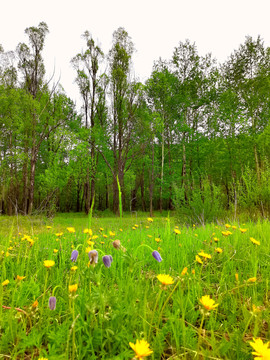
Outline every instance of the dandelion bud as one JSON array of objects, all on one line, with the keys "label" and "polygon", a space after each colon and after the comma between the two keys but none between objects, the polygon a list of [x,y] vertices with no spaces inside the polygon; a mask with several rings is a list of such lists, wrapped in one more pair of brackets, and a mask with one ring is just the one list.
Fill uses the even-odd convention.
[{"label": "dandelion bud", "polygon": [[159,262],[163,261],[162,260],[161,256],[158,251],[156,251],[156,250],[152,252],[152,256]]},{"label": "dandelion bud", "polygon": [[112,244],[115,249],[120,249],[121,244],[120,240],[115,240],[115,242],[114,240]]},{"label": "dandelion bud", "polygon": [[78,255],[79,254],[77,250],[73,250],[71,256],[71,261],[76,262]]},{"label": "dandelion bud", "polygon": [[98,252],[95,250],[91,250],[90,252],[89,250],[88,257],[89,255],[90,264],[97,264],[98,262]]},{"label": "dandelion bud", "polygon": [[112,256],[110,255],[104,255],[102,259],[105,266],[105,267],[109,268],[110,267],[113,260]]},{"label": "dandelion bud", "polygon": [[56,297],[53,296],[49,298],[49,306],[50,310],[55,310],[56,306]]}]

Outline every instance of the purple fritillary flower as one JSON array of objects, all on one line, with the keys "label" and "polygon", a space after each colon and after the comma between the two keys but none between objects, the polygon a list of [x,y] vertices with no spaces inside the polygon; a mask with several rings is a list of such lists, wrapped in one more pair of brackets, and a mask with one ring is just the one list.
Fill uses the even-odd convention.
[{"label": "purple fritillary flower", "polygon": [[71,256],[71,261],[76,262],[78,255],[79,254],[77,250],[73,250]]},{"label": "purple fritillary flower", "polygon": [[97,264],[98,262],[98,252],[95,250],[91,250],[90,252],[89,250],[88,257],[89,255],[90,264],[94,264],[92,263]]},{"label": "purple fritillary flower", "polygon": [[55,310],[56,306],[56,297],[52,296],[49,298],[49,306],[50,310]]},{"label": "purple fritillary flower", "polygon": [[161,256],[158,251],[154,250],[152,253],[152,256],[159,262],[163,261],[162,260]]},{"label": "purple fritillary flower", "polygon": [[112,256],[110,255],[104,255],[102,259],[105,266],[105,267],[109,268],[110,267],[113,260]]}]

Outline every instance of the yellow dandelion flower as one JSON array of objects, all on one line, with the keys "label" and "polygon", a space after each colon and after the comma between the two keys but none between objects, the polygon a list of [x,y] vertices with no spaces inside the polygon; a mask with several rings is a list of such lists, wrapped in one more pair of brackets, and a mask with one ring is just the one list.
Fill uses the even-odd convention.
[{"label": "yellow dandelion flower", "polygon": [[56,253],[59,251],[56,249],[54,249],[53,252]]},{"label": "yellow dandelion flower", "polygon": [[211,255],[206,253],[203,251],[202,251],[197,254],[205,259],[210,259],[213,257]]},{"label": "yellow dandelion flower", "polygon": [[44,260],[44,263],[43,263],[46,268],[50,268],[54,266],[55,265],[55,261],[51,260]]},{"label": "yellow dandelion flower", "polygon": [[73,227],[67,227],[67,231],[70,233],[75,233],[75,228]]},{"label": "yellow dandelion flower", "polygon": [[94,240],[98,238],[98,236],[97,235],[93,235],[92,238],[92,240]]},{"label": "yellow dandelion flower", "polygon": [[215,237],[212,239],[216,242],[218,242],[220,240],[216,237]]},{"label": "yellow dandelion flower", "polygon": [[21,276],[17,275],[16,279],[19,281],[20,281],[26,278],[25,276]]},{"label": "yellow dandelion flower", "polygon": [[260,242],[256,240],[252,237],[250,237],[250,241],[254,244],[256,245],[260,245]]},{"label": "yellow dandelion flower", "polygon": [[251,277],[253,278],[250,278],[246,281],[249,282],[256,282],[257,278],[255,277]]},{"label": "yellow dandelion flower", "polygon": [[90,247],[89,245],[87,248],[86,246],[85,252],[88,254],[92,249],[91,245]]},{"label": "yellow dandelion flower", "polygon": [[198,238],[198,234],[194,234],[196,238],[197,236]]},{"label": "yellow dandelion flower", "polygon": [[123,231],[121,228],[118,230],[122,232]]},{"label": "yellow dandelion flower", "polygon": [[145,357],[150,355],[154,352],[148,347],[150,346],[148,342],[144,340],[138,340],[137,338],[136,343],[137,344],[134,344],[130,342],[129,343],[130,346],[136,354],[136,356],[135,357],[140,360],[141,360]]},{"label": "yellow dandelion flower", "polygon": [[149,229],[149,226],[147,225],[144,227],[147,229]]},{"label": "yellow dandelion flower", "polygon": [[109,237],[105,234],[103,234],[104,239],[105,238],[107,238]]},{"label": "yellow dandelion flower", "polygon": [[203,264],[203,262],[199,256],[197,254],[195,258],[195,259],[198,263]]},{"label": "yellow dandelion flower", "polygon": [[7,250],[6,255],[6,257],[10,256],[10,254]]},{"label": "yellow dandelion flower", "polygon": [[269,360],[270,358],[270,350],[269,345],[270,347],[270,342],[268,342],[264,344],[261,338],[253,338],[253,342],[251,342],[249,343],[251,347],[256,351],[251,353],[255,356],[254,360]]},{"label": "yellow dandelion flower", "polygon": [[111,231],[109,231],[109,235],[111,236],[115,236],[115,232]]},{"label": "yellow dandelion flower", "polygon": [[51,229],[53,227],[51,226],[46,226],[47,229]]},{"label": "yellow dandelion flower", "polygon": [[189,268],[185,267],[184,268],[181,273],[182,277],[183,276],[187,273],[188,269]]},{"label": "yellow dandelion flower", "polygon": [[235,278],[237,282],[239,281],[239,277],[238,273],[235,273]]},{"label": "yellow dandelion flower", "polygon": [[204,307],[204,308],[208,310],[212,310],[216,308],[219,304],[215,304],[215,301],[212,299],[211,299],[209,295],[204,295],[206,296],[201,296],[203,297],[199,300],[200,302]]},{"label": "yellow dandelion flower", "polygon": [[79,268],[76,266],[72,266],[71,269],[71,271],[75,271],[74,272]]},{"label": "yellow dandelion flower", "polygon": [[105,244],[105,242],[101,241],[100,244]]},{"label": "yellow dandelion flower", "polygon": [[164,285],[170,285],[174,283],[173,278],[169,275],[163,274],[159,274],[157,277],[158,280]]},{"label": "yellow dandelion flower", "polygon": [[73,293],[74,292],[75,293],[76,292],[78,288],[78,284],[73,284],[75,285],[69,285],[69,292]]},{"label": "yellow dandelion flower", "polygon": [[92,236],[92,229],[87,229],[87,228],[83,230],[84,235],[85,234],[89,234],[89,236]]},{"label": "yellow dandelion flower", "polygon": [[58,233],[54,234],[58,237],[61,237],[63,234],[63,232]]},{"label": "yellow dandelion flower", "polygon": [[248,230],[243,228],[242,228],[238,229],[242,232],[240,233],[244,233]]},{"label": "yellow dandelion flower", "polygon": [[226,229],[227,228],[230,228],[232,226],[228,224],[225,224]]},{"label": "yellow dandelion flower", "polygon": [[161,242],[161,239],[159,238],[155,238],[155,240],[157,243]]},{"label": "yellow dandelion flower", "polygon": [[5,286],[9,284],[9,280],[7,278],[6,280],[2,282],[2,286]]},{"label": "yellow dandelion flower", "polygon": [[131,228],[134,230],[136,230],[136,227],[134,226]]},{"label": "yellow dandelion flower", "polygon": [[36,308],[38,306],[38,302],[36,299],[32,305],[33,308]]},{"label": "yellow dandelion flower", "polygon": [[147,220],[150,224],[151,223],[153,222],[153,219],[150,217],[148,217]]},{"label": "yellow dandelion flower", "polygon": [[38,358],[38,360],[48,360],[48,358],[47,358],[41,357],[43,358]]},{"label": "yellow dandelion flower", "polygon": [[152,238],[152,235],[146,235],[150,238]]},{"label": "yellow dandelion flower", "polygon": [[261,312],[261,308],[257,306],[254,304],[252,304],[252,311],[254,314],[259,313]]},{"label": "yellow dandelion flower", "polygon": [[191,269],[193,270],[191,271],[194,276],[195,274],[195,269]]},{"label": "yellow dandelion flower", "polygon": [[175,234],[181,234],[181,231],[179,229],[175,228],[174,230]]},{"label": "yellow dandelion flower", "polygon": [[222,253],[224,251],[220,248],[216,248],[215,251],[218,253]]},{"label": "yellow dandelion flower", "polygon": [[234,229],[237,229],[237,226],[233,225],[232,228],[232,229],[236,230]]},{"label": "yellow dandelion flower", "polygon": [[140,226],[136,224],[133,226],[137,228]]},{"label": "yellow dandelion flower", "polygon": [[104,230],[101,226],[99,230],[102,231]]},{"label": "yellow dandelion flower", "polygon": [[96,243],[90,240],[89,241],[88,239],[87,244],[91,247]]}]

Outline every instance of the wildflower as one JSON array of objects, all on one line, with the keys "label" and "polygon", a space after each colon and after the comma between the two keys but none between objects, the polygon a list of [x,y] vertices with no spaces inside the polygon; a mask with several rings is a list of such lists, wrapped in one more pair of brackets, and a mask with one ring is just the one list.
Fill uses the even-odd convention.
[{"label": "wildflower", "polygon": [[54,234],[58,237],[61,237],[63,234],[63,232],[58,233]]},{"label": "wildflower", "polygon": [[55,310],[56,306],[56,297],[52,296],[49,298],[49,306],[50,310]]},{"label": "wildflower", "polygon": [[68,232],[71,233],[75,233],[75,228],[73,227],[67,227]]},{"label": "wildflower", "polygon": [[222,235],[224,236],[228,236],[232,234],[230,231],[222,231]]},{"label": "wildflower", "polygon": [[55,265],[55,261],[51,260],[44,260],[44,265],[46,268],[50,268]]},{"label": "wildflower", "polygon": [[199,256],[197,254],[195,258],[198,263],[203,264],[203,262]]},{"label": "wildflower", "polygon": [[204,295],[206,296],[201,296],[203,297],[199,300],[202,305],[203,305],[205,309],[210,310],[216,309],[215,308],[219,305],[214,303],[216,302],[212,299],[211,299],[209,295]]},{"label": "wildflower", "polygon": [[197,236],[198,238],[198,234],[194,234],[196,238]]},{"label": "wildflower", "polygon": [[136,343],[137,344],[134,344],[130,342],[129,343],[130,346],[136,354],[136,358],[140,360],[141,360],[145,357],[150,355],[154,352],[149,348],[150,345],[146,342],[148,341],[142,340],[138,340],[137,338]]},{"label": "wildflower", "polygon": [[256,245],[260,245],[260,242],[256,240],[252,237],[250,237],[251,242]]},{"label": "wildflower", "polygon": [[2,282],[2,286],[5,286],[9,284],[9,280],[7,278],[6,280]]},{"label": "wildflower", "polygon": [[46,226],[47,229],[51,229],[53,227],[51,226]]},{"label": "wildflower", "polygon": [[215,237],[212,239],[216,242],[218,242],[220,240],[216,237]]},{"label": "wildflower", "polygon": [[109,237],[105,234],[103,234],[103,237],[105,238]]},{"label": "wildflower", "polygon": [[75,285],[69,285],[69,292],[73,293],[74,292],[75,293],[76,292],[78,288],[78,284],[73,284]]},{"label": "wildflower", "polygon": [[136,227],[134,226],[131,228],[134,230],[136,230]]},{"label": "wildflower", "polygon": [[111,231],[109,231],[109,235],[111,236],[115,236],[115,232]]},{"label": "wildflower", "polygon": [[56,253],[59,251],[56,249],[54,249],[53,252]]},{"label": "wildflower", "polygon": [[32,305],[33,308],[36,308],[38,306],[38,302],[36,299]]},{"label": "wildflower", "polygon": [[105,266],[105,267],[109,268],[110,267],[113,260],[112,256],[110,255],[104,255],[102,259]]},{"label": "wildflower", "polygon": [[146,235],[150,238],[152,238],[152,235]]},{"label": "wildflower", "polygon": [[246,281],[249,282],[256,282],[257,278],[255,277],[251,277],[253,278],[250,278]]},{"label": "wildflower", "polygon": [[77,266],[73,266],[72,268],[71,266],[71,271],[75,272],[78,268]]},{"label": "wildflower", "polygon": [[211,255],[206,253],[203,251],[202,251],[199,253],[197,254],[205,259],[211,259]]},{"label": "wildflower", "polygon": [[121,228],[118,230],[122,232],[123,231]]},{"label": "wildflower", "polygon": [[98,230],[103,231],[104,229],[100,227],[100,229]]},{"label": "wildflower", "polygon": [[162,260],[161,256],[158,251],[154,250],[152,253],[152,255],[155,259],[156,260],[159,262],[163,261]]},{"label": "wildflower", "polygon": [[261,312],[261,308],[257,306],[254,304],[252,304],[252,310],[253,314],[260,313]]},{"label": "wildflower", "polygon": [[251,353],[257,357],[253,358],[256,360],[269,360],[270,358],[270,347],[269,349],[270,342],[268,342],[264,344],[261,338],[256,338],[258,339],[253,338],[253,343],[251,342],[249,343],[252,348],[256,351]]},{"label": "wildflower", "polygon": [[244,233],[248,230],[243,228],[242,228],[238,229],[242,232],[240,233]]},{"label": "wildflower", "polygon": [[233,225],[232,228],[232,229],[236,230],[234,229],[237,229],[237,226]]},{"label": "wildflower", "polygon": [[148,217],[147,220],[150,224],[151,223],[153,222],[153,219],[150,217]]},{"label": "wildflower", "polygon": [[232,226],[228,224],[225,224],[226,229],[227,228],[230,228]]},{"label": "wildflower", "polygon": [[90,262],[90,264],[97,264],[98,262],[98,252],[95,250],[91,250],[88,254]]},{"label": "wildflower", "polygon": [[176,235],[179,234],[181,234],[181,231],[179,229],[175,228],[174,231]]},{"label": "wildflower", "polygon": [[216,248],[215,251],[218,253],[222,253],[224,251],[220,248]]},{"label": "wildflower", "polygon": [[239,277],[238,273],[235,273],[235,278],[237,282],[239,281]]},{"label": "wildflower", "polygon": [[160,238],[159,238],[155,238],[155,240],[157,243],[162,241],[161,240]]},{"label": "wildflower", "polygon": [[133,226],[137,228],[140,226],[136,224]]},{"label": "wildflower", "polygon": [[41,357],[43,358],[38,358],[38,360],[48,360],[48,358],[45,358]]},{"label": "wildflower", "polygon": [[90,229],[84,229],[83,232],[85,234],[89,234],[89,236],[92,236],[92,230]]},{"label": "wildflower", "polygon": [[182,277],[183,276],[187,273],[188,269],[189,268],[185,267],[184,268],[181,273]]},{"label": "wildflower", "polygon": [[115,240],[115,242],[114,240],[112,244],[115,249],[120,249],[121,244],[120,240]]},{"label": "wildflower", "polygon": [[85,250],[86,253],[88,253],[92,250],[92,246],[88,246]]},{"label": "wildflower", "polygon": [[21,276],[17,275],[16,279],[19,281],[20,281],[26,278],[25,276]]},{"label": "wildflower", "polygon": [[194,276],[195,274],[195,269],[191,269],[193,270],[191,271]]},{"label": "wildflower", "polygon": [[92,240],[94,240],[98,238],[98,236],[97,235],[93,235],[92,238]]},{"label": "wildflower", "polygon": [[170,285],[174,283],[173,278],[169,275],[163,274],[159,274],[157,277],[158,280],[164,285]]},{"label": "wildflower", "polygon": [[77,258],[79,254],[77,250],[73,250],[71,256],[71,260],[72,262],[76,262],[77,260]]}]

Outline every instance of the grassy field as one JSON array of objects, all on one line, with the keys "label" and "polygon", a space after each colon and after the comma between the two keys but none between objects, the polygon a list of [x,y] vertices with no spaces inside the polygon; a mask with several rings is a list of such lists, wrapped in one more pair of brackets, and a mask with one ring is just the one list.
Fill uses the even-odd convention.
[{"label": "grassy field", "polygon": [[[128,359],[134,358],[161,359],[253,359],[253,339],[261,338],[264,345],[270,338],[269,278],[270,270],[270,223],[266,221],[251,223],[210,224],[203,227],[182,227],[171,217],[154,216],[152,220],[144,214],[126,215],[121,219],[114,217],[98,217],[89,218],[81,214],[59,214],[54,219],[0,216],[0,252],[1,256],[0,317],[0,358],[7,359]],[[98,262],[92,261],[93,251],[98,251]],[[132,345],[138,340],[146,340],[140,347]],[[75,250],[79,251],[76,261],[71,260]],[[257,350],[269,351],[258,342]]]}]

